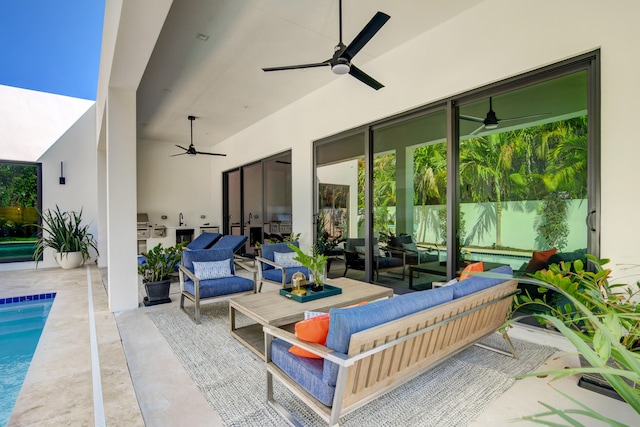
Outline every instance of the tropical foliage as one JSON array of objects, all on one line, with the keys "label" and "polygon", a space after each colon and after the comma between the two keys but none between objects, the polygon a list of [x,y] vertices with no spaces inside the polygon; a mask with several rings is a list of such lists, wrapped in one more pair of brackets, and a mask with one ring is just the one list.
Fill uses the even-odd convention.
[{"label": "tropical foliage", "polygon": [[90,258],[90,249],[94,250],[98,253],[97,243],[89,229],[89,224],[83,224],[82,213],[82,208],[79,213],[74,211],[66,212],[62,212],[56,204],[55,210],[48,209],[40,214],[42,219],[42,225],[35,225],[42,230],[41,235],[38,239],[34,253],[34,259],[37,264],[42,257],[45,248],[50,248],[59,253],[76,252],[81,252],[83,262]]},{"label": "tropical foliage", "polygon": [[[594,267],[592,271],[586,271],[581,261],[550,266],[549,271],[536,272],[533,279],[524,278],[520,281],[539,285],[542,291],[551,290],[560,296],[552,305],[546,299],[532,300],[525,296],[514,306],[516,310],[524,305],[534,304],[542,310],[535,316],[543,323],[549,324],[563,334],[576,348],[580,355],[584,357],[590,366],[529,374],[524,376],[537,376],[552,375],[554,380],[572,375],[589,373],[601,375],[611,386],[633,409],[640,414],[640,308],[636,300],[640,290],[640,285],[637,281],[633,287],[623,284],[613,284],[609,282],[610,270],[604,267],[610,260],[599,260],[588,253],[587,257]],[[560,426],[552,417],[559,417],[573,425],[583,425],[572,416],[577,415],[589,417],[613,426],[623,425],[604,416],[571,398],[581,408],[561,410],[545,403],[541,403],[549,411],[522,418],[526,420],[550,426]]]},{"label": "tropical foliage", "polygon": [[0,163],[0,240],[21,240],[30,238],[35,240],[37,229],[32,223],[37,222],[38,192],[38,167],[34,165],[24,165]]}]

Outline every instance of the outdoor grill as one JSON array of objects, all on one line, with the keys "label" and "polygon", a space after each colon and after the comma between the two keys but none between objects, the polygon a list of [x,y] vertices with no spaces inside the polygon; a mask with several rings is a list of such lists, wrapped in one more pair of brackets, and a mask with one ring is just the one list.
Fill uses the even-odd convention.
[{"label": "outdoor grill", "polygon": [[151,228],[149,224],[148,214],[144,213],[137,213],[137,240],[145,240],[151,237]]}]

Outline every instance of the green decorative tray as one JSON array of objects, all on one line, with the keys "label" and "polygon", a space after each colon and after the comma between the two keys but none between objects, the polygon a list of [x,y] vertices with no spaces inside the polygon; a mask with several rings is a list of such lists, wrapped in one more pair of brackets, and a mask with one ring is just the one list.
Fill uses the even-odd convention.
[{"label": "green decorative tray", "polygon": [[342,289],[338,287],[326,284],[324,284],[324,290],[317,292],[312,291],[308,288],[306,288],[306,292],[304,295],[300,295],[291,293],[291,288],[280,289],[280,295],[298,302],[302,302],[302,303],[322,298],[340,294],[342,293]]}]

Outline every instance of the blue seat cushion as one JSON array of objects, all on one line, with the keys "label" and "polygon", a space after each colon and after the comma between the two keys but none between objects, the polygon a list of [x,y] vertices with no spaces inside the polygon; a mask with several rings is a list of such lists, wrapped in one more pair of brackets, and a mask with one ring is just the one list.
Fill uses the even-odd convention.
[{"label": "blue seat cushion", "polygon": [[385,269],[383,268],[388,268],[399,267],[403,266],[403,262],[402,258],[385,256],[382,256],[377,258],[378,268]]},{"label": "blue seat cushion", "polygon": [[[484,277],[479,275],[477,276],[472,276],[449,287],[451,287],[453,291],[453,299],[457,299],[468,295],[491,287],[504,282],[509,279],[503,278]],[[502,274],[506,275],[513,276],[513,269],[509,266],[502,266],[488,271],[492,273]]]},{"label": "blue seat cushion", "polygon": [[325,405],[332,406],[335,391],[334,387],[328,385],[322,380],[322,376],[324,360],[308,358],[297,356],[289,352],[290,344],[280,339],[274,339],[271,348],[272,352],[271,355],[273,363],[286,373],[301,386]]},{"label": "blue seat cushion", "polygon": [[[272,281],[280,283],[282,279],[282,269],[276,269],[272,268],[263,270],[262,274],[263,278]],[[309,279],[309,272],[308,268],[304,267],[293,267],[289,268],[286,268],[286,275],[285,284],[291,283],[292,275],[297,272],[302,272],[305,276],[308,281]]]},{"label": "blue seat cushion", "polygon": [[[344,354],[348,351],[351,335],[356,333],[379,325],[429,308],[453,300],[453,290],[448,287],[442,287],[436,289],[406,294],[360,306],[334,309],[330,309],[330,325],[325,346],[331,349]],[[329,385],[335,386],[338,372],[338,366],[330,362],[326,362],[323,371],[323,381]]]},{"label": "blue seat cushion", "polygon": [[[275,252],[283,253],[294,252],[287,244],[292,244],[297,247],[299,247],[299,243],[296,241],[293,242],[287,242],[271,244],[263,244],[261,247],[262,258],[264,258],[270,261],[274,262]],[[262,263],[263,271],[274,269],[274,267],[266,263]],[[280,281],[279,277],[276,281]]]},{"label": "blue seat cushion", "polygon": [[[254,283],[250,279],[238,276],[231,276],[218,279],[200,280],[200,298],[208,298],[243,292],[253,291],[254,287]],[[184,290],[190,294],[195,296],[195,285],[193,281],[189,280],[185,280],[184,285]]]},{"label": "blue seat cushion", "polygon": [[221,236],[221,234],[217,233],[203,232],[186,246],[188,249],[193,250],[207,249],[211,247]]}]

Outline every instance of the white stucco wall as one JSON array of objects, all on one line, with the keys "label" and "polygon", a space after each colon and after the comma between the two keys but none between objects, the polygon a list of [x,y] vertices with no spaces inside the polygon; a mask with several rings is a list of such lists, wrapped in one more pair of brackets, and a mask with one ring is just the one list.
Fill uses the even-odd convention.
[{"label": "white stucco wall", "polygon": [[[95,122],[96,109],[94,104],[87,110],[85,114],[62,135],[37,161],[42,163],[42,210],[54,209],[57,204],[61,211],[74,211],[78,212],[82,209],[84,221],[90,225],[90,230],[99,241],[97,222],[97,197],[96,190],[97,184],[95,138],[96,127]],[[30,269],[35,267],[35,262],[23,262],[19,263],[0,263],[0,271]],[[42,261],[38,264],[38,268],[57,267],[52,250],[46,250]],[[64,162],[64,175],[66,179],[66,185],[59,185],[60,169],[60,162]],[[95,252],[92,257],[95,261]]]},{"label": "white stucco wall", "polygon": [[[220,195],[221,187],[214,190],[212,186],[211,171],[219,172],[221,160],[217,157],[201,155],[192,156],[186,155],[170,157],[183,152],[172,143],[155,141],[139,140],[138,144],[137,165],[137,186],[138,190],[137,203],[138,212],[148,212],[150,223],[174,227],[179,225],[179,213],[183,213],[185,223],[190,226],[199,226],[208,222],[212,225],[221,225],[218,218],[213,217],[213,193],[217,194],[215,201],[221,200]],[[185,141],[183,146],[188,146],[188,123],[185,117]],[[161,215],[166,215],[167,219],[163,220]]]}]

